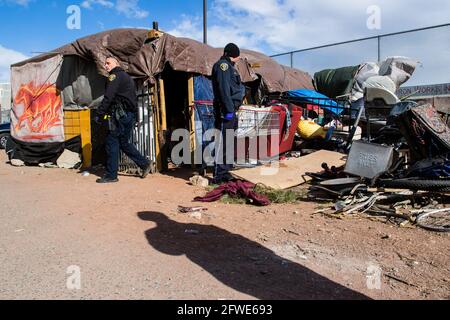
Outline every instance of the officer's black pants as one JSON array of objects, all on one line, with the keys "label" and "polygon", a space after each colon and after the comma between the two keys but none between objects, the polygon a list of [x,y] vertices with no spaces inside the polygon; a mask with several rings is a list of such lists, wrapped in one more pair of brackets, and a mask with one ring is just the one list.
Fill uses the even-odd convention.
[{"label": "officer's black pants", "polygon": [[222,119],[222,121],[216,124],[219,128],[221,132],[221,136],[218,143],[218,146],[216,146],[216,151],[214,177],[215,180],[220,180],[225,178],[229,175],[229,171],[233,168],[234,158],[235,133],[238,124],[236,116],[231,120]]},{"label": "officer's black pants", "polygon": [[135,113],[126,112],[126,115],[117,122],[117,127],[114,131],[110,131],[106,139],[106,145],[105,145],[107,156],[106,173],[106,177],[113,179],[117,178],[119,162],[120,149],[143,170],[150,162],[143,156],[139,152],[134,145],[129,142],[135,121]]}]

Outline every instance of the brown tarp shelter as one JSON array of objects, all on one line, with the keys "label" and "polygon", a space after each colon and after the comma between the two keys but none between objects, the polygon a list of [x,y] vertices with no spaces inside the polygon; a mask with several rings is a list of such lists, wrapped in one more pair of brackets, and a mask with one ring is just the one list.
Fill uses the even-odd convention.
[{"label": "brown tarp shelter", "polygon": [[[167,133],[173,128],[190,127],[191,151],[196,149],[195,130],[196,126],[195,115],[194,78],[198,76],[210,76],[213,65],[223,53],[223,49],[211,47],[197,41],[185,38],[178,38],[155,30],[133,29],[116,29],[88,36],[52,51],[12,65],[12,79],[17,91],[13,93],[15,97],[20,88],[31,86],[35,89],[48,86],[54,88],[52,98],[63,102],[56,115],[59,120],[63,115],[63,111],[77,111],[85,109],[95,109],[101,102],[107,75],[103,65],[106,57],[113,55],[118,59],[125,70],[137,80],[141,95],[142,127],[137,137],[140,145],[150,159],[156,162],[160,171],[166,163],[168,146]],[[280,93],[291,90],[304,88],[313,89],[312,77],[305,72],[280,65],[276,61],[265,55],[254,51],[241,50],[241,60],[237,65],[241,77],[252,89],[257,88],[257,95]],[[46,104],[31,100],[31,104],[15,105],[13,111],[18,119],[24,116],[24,110],[34,115],[33,122],[44,122],[49,120],[47,114],[39,114],[34,111],[44,108]],[[94,154],[102,142],[100,126],[84,130],[80,125],[77,130],[96,133],[91,135],[91,140],[86,138],[82,141],[83,149],[92,146]],[[69,121],[54,122],[54,130],[67,131]],[[48,143],[45,127],[40,134],[42,144]],[[23,136],[25,128],[19,127],[17,137]],[[152,112],[146,112],[146,103],[151,104]],[[38,67],[45,68],[45,74],[37,71]],[[60,62],[55,68],[51,62],[56,60]],[[182,125],[179,120],[186,120]]]},{"label": "brown tarp shelter", "polygon": [[[158,38],[146,43],[148,36],[148,31],[143,29],[116,29],[85,37],[55,50],[51,53],[41,55],[14,65],[19,66],[32,62],[43,61],[55,54],[61,54],[65,56],[75,55],[95,63],[100,74],[106,75],[103,67],[104,59],[111,54],[118,58],[123,66],[133,77],[143,79],[155,83],[155,76],[161,73],[168,63],[174,70],[203,75],[210,77],[213,65],[223,53],[223,49],[214,48],[194,40],[185,38],[180,38],[165,34]],[[243,49],[241,55],[243,59],[236,65],[244,82],[252,82],[260,77],[267,93],[282,92],[302,88],[313,89],[312,78],[308,73],[281,65],[271,58],[258,52]]]}]

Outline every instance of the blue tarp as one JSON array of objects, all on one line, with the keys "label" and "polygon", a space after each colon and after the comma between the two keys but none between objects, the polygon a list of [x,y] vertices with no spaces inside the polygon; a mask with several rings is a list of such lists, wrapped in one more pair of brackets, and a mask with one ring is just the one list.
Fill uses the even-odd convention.
[{"label": "blue tarp", "polygon": [[195,111],[195,131],[197,143],[197,146],[202,148],[202,152],[204,152],[206,148],[213,148],[213,144],[211,144],[211,140],[207,141],[203,139],[205,132],[211,129],[215,128],[215,120],[213,102],[214,94],[213,96],[212,84],[211,80],[203,76],[198,76],[194,78],[194,89]]},{"label": "blue tarp", "polygon": [[211,105],[214,98],[214,97],[211,80],[203,76],[198,76],[194,78],[194,96],[196,101],[211,101]]},{"label": "blue tarp", "polygon": [[320,93],[313,90],[305,89],[300,89],[298,90],[294,90],[286,92],[286,96],[294,99],[298,101],[305,102],[318,105],[322,108],[328,110],[333,113],[339,115],[343,112],[343,108],[339,106],[337,102]]}]

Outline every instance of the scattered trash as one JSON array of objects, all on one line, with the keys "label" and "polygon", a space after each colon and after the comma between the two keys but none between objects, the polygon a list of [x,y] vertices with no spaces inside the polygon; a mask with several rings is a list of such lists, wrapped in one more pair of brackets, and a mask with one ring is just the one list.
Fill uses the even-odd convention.
[{"label": "scattered trash", "polygon": [[386,274],[384,275],[388,278],[404,284],[410,286],[415,287],[419,287],[406,281],[401,279],[396,276],[390,275],[391,274]]},{"label": "scattered trash", "polygon": [[401,223],[400,222],[400,227],[405,227],[410,224],[410,221],[406,220],[404,221]]},{"label": "scattered trash", "polygon": [[56,163],[59,168],[71,169],[75,168],[81,164],[81,158],[79,154],[66,149],[65,150],[57,160]]},{"label": "scattered trash", "polygon": [[16,159],[11,159],[11,165],[15,166],[16,167],[20,167],[25,166],[25,164],[22,160]]},{"label": "scattered trash", "polygon": [[287,153],[284,155],[288,158],[300,158],[302,155],[302,153],[298,151],[291,151]]},{"label": "scattered trash", "polygon": [[202,214],[203,211],[207,211],[209,209],[205,207],[187,207],[179,206],[178,208],[178,212],[183,213],[188,213],[188,216],[195,219],[201,220],[203,215]]},{"label": "scattered trash", "polygon": [[191,185],[196,186],[202,187],[205,188],[209,186],[209,180],[199,175],[197,175],[192,177],[189,180]]},{"label": "scattered trash", "polygon": [[195,207],[190,207],[178,206],[178,212],[183,213],[190,213],[194,212],[207,211],[208,209],[209,208],[199,206]]},{"label": "scattered trash", "polygon": [[41,163],[40,162],[39,167],[44,168],[59,168],[58,166],[51,162],[46,162],[48,163]]},{"label": "scattered trash", "polygon": [[202,213],[200,212],[192,212],[188,214],[189,217],[200,220],[202,219]]},{"label": "scattered trash", "polygon": [[85,171],[81,173],[82,178],[83,177],[87,177],[90,176],[90,173],[87,171]]},{"label": "scattered trash", "polygon": [[301,235],[297,232],[283,228],[282,230],[287,233],[292,234],[299,236]]},{"label": "scattered trash", "polygon": [[19,229],[14,231],[15,233],[19,233],[25,231],[25,229]]}]

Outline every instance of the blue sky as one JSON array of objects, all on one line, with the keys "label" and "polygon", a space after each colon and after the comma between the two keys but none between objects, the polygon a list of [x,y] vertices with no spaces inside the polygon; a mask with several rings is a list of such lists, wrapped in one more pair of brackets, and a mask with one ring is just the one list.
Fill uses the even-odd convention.
[{"label": "blue sky", "polygon": [[[153,19],[159,20],[166,28],[170,26],[183,14],[195,14],[202,10],[202,3],[198,1],[178,1],[174,0],[154,1],[123,1],[123,3],[137,4],[128,6],[131,10],[124,11],[111,7],[111,5],[117,6],[118,1],[82,1],[66,0],[60,1],[32,0],[28,1],[0,0],[0,19],[1,23],[0,44],[6,47],[29,55],[35,51],[46,51],[73,41],[78,38],[105,30],[127,26],[134,27],[151,27]],[[81,30],[68,30],[65,23],[69,16],[65,10],[71,5],[79,5],[81,9]],[[84,2],[91,4],[82,6]]]},{"label": "blue sky", "polygon": [[[274,0],[208,0],[209,16],[208,31],[210,45],[220,47],[231,41],[245,48],[258,50],[269,55],[282,52],[341,41],[439,24],[450,23],[450,0],[420,0]],[[202,0],[65,0],[61,1],[29,0],[0,0],[0,82],[9,80],[9,65],[33,55],[33,52],[48,51],[87,35],[114,28],[129,27],[151,28],[152,21],[157,20],[161,29],[177,36],[184,36],[202,40]],[[406,55],[421,61],[422,65],[408,84],[450,82],[450,27],[419,33],[414,35],[386,39],[382,47],[382,56],[395,55]],[[376,59],[376,43],[364,43],[317,51],[294,56],[294,66],[312,73],[325,68],[353,65]],[[81,30],[70,30],[65,26],[69,15],[65,12],[70,5],[78,5],[81,11]],[[367,24],[374,16],[379,23],[369,28]],[[279,62],[288,63],[288,59],[279,58]],[[380,11],[374,15],[373,4]]]}]

